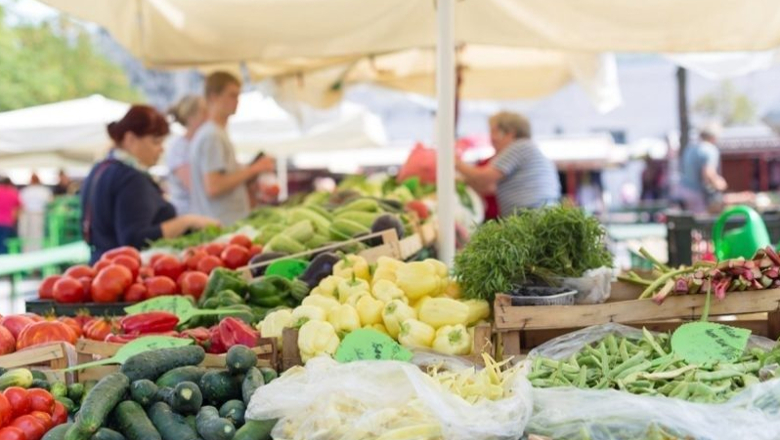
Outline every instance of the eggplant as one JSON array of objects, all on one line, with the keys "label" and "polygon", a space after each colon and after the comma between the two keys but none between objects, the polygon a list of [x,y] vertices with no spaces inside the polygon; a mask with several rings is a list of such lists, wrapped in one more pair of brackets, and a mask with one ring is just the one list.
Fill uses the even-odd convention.
[{"label": "eggplant", "polygon": [[[268,261],[273,260],[287,256],[288,254],[284,252],[272,252],[264,252],[256,255],[249,260],[249,265],[252,265]],[[258,267],[254,267],[250,269],[251,274],[254,279],[263,275],[269,265]]]},{"label": "eggplant", "polygon": [[312,289],[319,285],[320,281],[333,273],[333,268],[337,262],[342,259],[336,254],[332,252],[324,252],[319,254],[313,259],[311,261],[305,272],[297,278],[303,281]]},{"label": "eggplant", "polygon": [[[399,239],[404,237],[404,227],[401,221],[396,215],[388,214],[383,214],[376,218],[371,227],[371,233],[376,233],[391,229],[395,229],[399,238]],[[372,246],[379,246],[382,242],[381,237],[374,237],[368,243]]]}]

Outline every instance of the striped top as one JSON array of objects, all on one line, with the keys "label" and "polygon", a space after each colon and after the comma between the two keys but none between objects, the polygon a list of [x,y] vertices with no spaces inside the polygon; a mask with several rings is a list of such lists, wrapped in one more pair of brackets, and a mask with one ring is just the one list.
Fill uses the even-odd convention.
[{"label": "striped top", "polygon": [[501,151],[489,164],[502,172],[504,176],[498,183],[497,190],[497,195],[501,216],[511,215],[517,208],[536,208],[559,201],[561,194],[560,182],[555,165],[551,160],[544,156],[540,149],[529,139],[519,139]]}]

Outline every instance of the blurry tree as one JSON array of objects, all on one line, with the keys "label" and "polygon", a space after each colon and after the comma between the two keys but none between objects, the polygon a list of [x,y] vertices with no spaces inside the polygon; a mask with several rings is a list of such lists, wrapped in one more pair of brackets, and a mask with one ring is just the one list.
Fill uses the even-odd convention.
[{"label": "blurry tree", "polygon": [[85,30],[64,18],[56,22],[22,23],[11,26],[6,23],[3,8],[0,4],[0,92],[0,111],[9,110],[88,96],[92,94],[102,94],[108,98],[125,101],[138,101],[142,96],[131,87],[125,73],[117,66],[95,51],[89,35]]},{"label": "blurry tree", "polygon": [[756,106],[747,95],[740,93],[731,81],[723,81],[718,89],[700,97],[696,102],[693,109],[695,113],[708,119],[716,119],[726,126],[754,123],[756,121],[757,113]]}]

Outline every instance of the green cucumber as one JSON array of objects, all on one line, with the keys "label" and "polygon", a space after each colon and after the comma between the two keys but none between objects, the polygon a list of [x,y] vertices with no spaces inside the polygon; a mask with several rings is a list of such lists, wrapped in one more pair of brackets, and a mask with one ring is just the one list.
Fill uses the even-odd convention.
[{"label": "green cucumber", "polygon": [[265,385],[266,384],[267,384],[279,377],[277,371],[271,368],[267,367],[261,367],[260,370],[263,375]]},{"label": "green cucumber", "polygon": [[77,407],[77,404],[71,399],[67,397],[63,396],[57,396],[56,395],[55,400],[61,403],[65,408],[68,413],[68,414],[72,414],[76,411]]},{"label": "green cucumber", "polygon": [[32,373],[27,368],[17,368],[9,370],[0,376],[0,390],[4,390],[9,387],[16,386],[27,389],[32,385],[33,379]]},{"label": "green cucumber", "polygon": [[182,415],[197,414],[202,406],[203,398],[200,388],[193,382],[186,381],[180,383],[174,388],[161,388],[157,395],[159,400],[166,402],[171,408],[175,412]]},{"label": "green cucumber", "polygon": [[50,388],[50,393],[54,397],[68,397],[68,389],[67,385],[63,382],[58,381],[51,383]]},{"label": "green cucumber", "polygon": [[69,423],[60,424],[52,428],[43,436],[41,440],[65,440],[65,435],[68,430],[74,424],[69,422]]},{"label": "green cucumber", "polygon": [[119,370],[132,381],[143,379],[156,380],[164,373],[175,368],[188,365],[199,365],[205,358],[205,352],[201,346],[185,346],[183,347],[168,348],[148,351],[137,354],[126,360]]},{"label": "green cucumber", "polygon": [[158,387],[167,387],[174,388],[179,382],[188,381],[198,384],[205,373],[206,374],[209,370],[206,368],[195,366],[184,366],[182,367],[175,368],[165,373],[157,379],[156,383]]},{"label": "green cucumber", "polygon": [[262,387],[265,383],[262,372],[257,367],[251,367],[246,373],[242,383],[242,398],[245,404],[248,405],[257,388]]},{"label": "green cucumber", "polygon": [[169,405],[163,402],[157,402],[150,407],[149,411],[149,415],[153,424],[160,434],[163,440],[198,440],[199,438],[196,429],[188,423],[185,417],[174,412]]},{"label": "green cucumber", "polygon": [[227,419],[232,422],[234,426],[239,427],[243,425],[245,420],[246,405],[240,400],[231,400],[222,405],[219,411],[220,417]]},{"label": "green cucumber", "polygon": [[196,423],[198,432],[204,440],[231,440],[235,434],[236,431],[234,426],[229,420],[219,417],[219,412],[214,406],[203,406],[196,417]]},{"label": "green cucumber", "polygon": [[132,399],[144,407],[148,407],[157,401],[158,386],[155,383],[147,379],[140,379],[142,380],[137,380],[131,383],[130,388],[130,394]]},{"label": "green cucumber", "polygon": [[30,370],[34,380],[36,379],[46,381],[48,380],[46,374],[39,370]]},{"label": "green cucumber", "polygon": [[205,401],[212,405],[218,406],[229,400],[241,398],[241,382],[240,378],[233,376],[226,370],[217,370],[206,373],[202,378],[200,382],[200,387]]},{"label": "green cucumber", "polygon": [[274,419],[271,420],[265,420],[261,421],[251,420],[246,420],[246,422],[236,433],[232,440],[272,440],[271,433],[278,420]]},{"label": "green cucumber", "polygon": [[114,418],[119,431],[129,440],[162,440],[161,436],[144,411],[140,404],[131,400],[120,402],[114,412]]},{"label": "green cucumber", "polygon": [[84,385],[78,382],[72,384],[67,387],[68,389],[67,393],[68,397],[75,402],[80,401],[84,394]]},{"label": "green cucumber", "polygon": [[107,428],[103,427],[98,430],[91,438],[90,440],[125,440],[125,437],[120,433],[114,430]]},{"label": "green cucumber", "polygon": [[243,345],[237,345],[230,347],[226,355],[226,365],[229,372],[234,375],[244,374],[251,368],[255,366],[257,362],[257,355],[249,348]]},{"label": "green cucumber", "polygon": [[33,379],[30,388],[38,388],[43,389],[48,391],[50,389],[50,385],[48,381],[39,379]]},{"label": "green cucumber", "polygon": [[70,440],[71,430],[80,433],[94,434],[104,423],[109,413],[114,409],[124,396],[128,389],[129,383],[128,377],[121,373],[112,373],[102,378],[87,395],[76,418],[75,424],[68,432],[68,440]]}]

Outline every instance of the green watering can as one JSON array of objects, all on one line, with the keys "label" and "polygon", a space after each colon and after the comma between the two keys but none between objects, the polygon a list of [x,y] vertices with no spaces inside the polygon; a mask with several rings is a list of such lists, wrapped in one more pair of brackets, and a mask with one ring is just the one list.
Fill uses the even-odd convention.
[{"label": "green watering can", "polygon": [[[719,261],[726,259],[741,257],[748,259],[752,258],[758,249],[771,245],[769,234],[765,224],[759,213],[748,206],[738,205],[727,209],[719,216],[713,227],[712,235],[715,249],[715,255]],[[724,227],[728,219],[735,215],[743,215],[746,221],[744,226],[730,230],[724,233]]]}]

